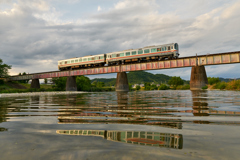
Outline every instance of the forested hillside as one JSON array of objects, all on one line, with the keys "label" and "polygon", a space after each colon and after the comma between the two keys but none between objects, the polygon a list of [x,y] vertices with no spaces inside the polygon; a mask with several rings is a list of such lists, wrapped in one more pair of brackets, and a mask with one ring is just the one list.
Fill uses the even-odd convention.
[{"label": "forested hillside", "polygon": [[[153,74],[148,72],[142,71],[134,71],[136,72],[131,72],[127,73],[128,80],[129,84],[139,84],[147,82],[153,82],[157,84],[163,83],[167,83],[171,78],[171,76],[169,76],[162,74]],[[104,79],[106,78],[95,78],[97,79],[92,79],[91,82],[104,82],[105,84],[105,86],[114,86],[116,82],[116,78]],[[185,83],[187,83],[186,80]]]}]

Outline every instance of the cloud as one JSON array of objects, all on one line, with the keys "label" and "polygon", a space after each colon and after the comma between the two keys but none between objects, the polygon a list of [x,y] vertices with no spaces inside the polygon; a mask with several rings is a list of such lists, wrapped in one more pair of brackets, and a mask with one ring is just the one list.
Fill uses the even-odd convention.
[{"label": "cloud", "polygon": [[[89,13],[85,16],[72,21],[71,17],[63,19],[62,18],[66,11],[61,11],[57,6],[58,1],[34,0],[20,0],[11,3],[11,7],[0,11],[0,38],[5,40],[0,45],[1,57],[5,63],[13,65],[11,73],[22,72],[36,72],[56,70],[58,60],[69,58],[123,50],[131,48],[137,48],[152,45],[170,43],[175,42],[179,43],[181,57],[198,54],[215,53],[239,50],[240,36],[239,30],[240,26],[240,22],[238,21],[240,4],[238,1],[233,0],[226,2],[227,1],[196,2],[185,0],[180,2],[176,1],[170,3],[166,1],[151,0],[147,1],[143,0],[122,0],[112,5],[112,7],[102,10],[102,4],[96,4],[99,12]],[[217,73],[222,76],[231,71],[231,67],[226,66],[226,69]],[[76,5],[81,5],[81,1],[67,1]],[[177,76],[179,73],[169,69],[170,73]],[[188,74],[189,72],[184,70],[182,74]],[[158,72],[169,73],[162,70]],[[82,8],[87,6],[78,6]]]},{"label": "cloud", "polygon": [[97,11],[101,11],[102,10],[101,6],[98,6],[98,7]]}]

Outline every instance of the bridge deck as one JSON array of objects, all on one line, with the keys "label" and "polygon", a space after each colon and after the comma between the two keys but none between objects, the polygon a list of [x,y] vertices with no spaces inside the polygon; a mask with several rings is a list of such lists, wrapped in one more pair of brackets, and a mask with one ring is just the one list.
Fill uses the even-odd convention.
[{"label": "bridge deck", "polygon": [[240,63],[240,51],[236,51],[238,52],[232,52],[213,54],[202,55],[200,56],[185,57],[172,60],[159,61],[143,63],[130,64],[114,66],[108,66],[96,68],[91,68],[75,70],[65,71],[55,71],[49,72],[35,73],[22,76],[16,75],[17,76],[12,76],[7,79],[12,80],[16,80],[37,79],[41,79],[57,77],[61,77],[74,76],[85,75],[104,74],[122,72],[134,71],[147,70],[155,70],[164,69],[175,68],[190,67],[198,65],[218,65],[223,64]]}]

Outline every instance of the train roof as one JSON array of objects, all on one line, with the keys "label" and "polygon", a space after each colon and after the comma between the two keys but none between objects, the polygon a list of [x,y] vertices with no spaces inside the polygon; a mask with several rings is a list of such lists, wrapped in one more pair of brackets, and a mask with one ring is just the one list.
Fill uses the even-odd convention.
[{"label": "train roof", "polygon": [[149,48],[158,47],[163,46],[172,45],[176,43],[170,43],[168,44],[156,45],[148,46],[140,48],[134,49],[130,49],[119,51],[111,52],[105,54],[117,53],[129,51],[135,50],[139,50]]},{"label": "train roof", "polygon": [[57,61],[60,62],[58,61],[63,61],[75,59],[79,58],[77,59],[82,58],[90,57],[101,56],[105,54],[98,54],[96,55],[89,55],[81,57],[76,57],[62,60]]}]

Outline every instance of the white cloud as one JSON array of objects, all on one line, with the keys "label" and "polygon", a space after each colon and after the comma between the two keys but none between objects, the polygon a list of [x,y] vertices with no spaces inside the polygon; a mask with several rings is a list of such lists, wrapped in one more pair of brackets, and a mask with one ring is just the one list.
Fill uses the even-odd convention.
[{"label": "white cloud", "polygon": [[102,10],[101,6],[98,6],[98,7],[97,11],[101,11]]}]

